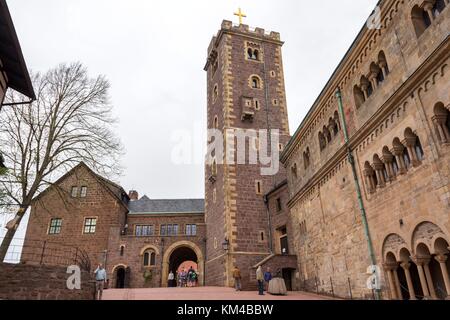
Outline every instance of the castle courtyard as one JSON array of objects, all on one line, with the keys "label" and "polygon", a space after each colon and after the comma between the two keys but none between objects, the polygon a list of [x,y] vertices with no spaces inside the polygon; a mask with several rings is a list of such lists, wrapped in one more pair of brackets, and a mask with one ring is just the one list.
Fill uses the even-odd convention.
[{"label": "castle courtyard", "polygon": [[189,301],[213,301],[217,300],[240,301],[268,301],[285,300],[295,301],[328,300],[333,298],[325,297],[303,292],[289,292],[287,296],[276,296],[268,294],[260,297],[256,291],[246,291],[236,292],[233,288],[217,287],[198,287],[196,288],[161,288],[139,289],[109,289],[104,291],[103,296],[103,300],[146,300],[153,301],[157,300],[161,301],[166,300]]}]

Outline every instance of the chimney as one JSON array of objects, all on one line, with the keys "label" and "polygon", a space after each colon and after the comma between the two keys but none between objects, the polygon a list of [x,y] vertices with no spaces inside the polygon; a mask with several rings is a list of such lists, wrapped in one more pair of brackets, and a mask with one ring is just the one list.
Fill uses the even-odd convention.
[{"label": "chimney", "polygon": [[132,190],[130,191],[129,192],[129,197],[131,201],[135,201],[139,199],[139,195],[137,191],[133,190]]}]

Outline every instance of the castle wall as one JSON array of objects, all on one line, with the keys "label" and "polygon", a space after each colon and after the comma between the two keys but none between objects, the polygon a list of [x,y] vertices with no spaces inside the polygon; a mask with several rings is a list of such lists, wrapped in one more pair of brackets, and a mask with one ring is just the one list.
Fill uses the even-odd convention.
[{"label": "castle wall", "polygon": [[[371,298],[373,294],[366,286],[366,268],[371,265],[350,165],[347,160],[342,130],[321,148],[320,134],[338,108],[335,92],[337,86],[341,88],[351,147],[354,151],[356,166],[377,263],[380,269],[383,298],[410,298],[402,265],[418,269],[428,267],[415,259],[425,254],[418,252],[418,243],[425,243],[429,250],[426,256],[433,261],[439,254],[448,255],[448,251],[436,251],[436,239],[441,238],[449,242],[448,214],[449,202],[448,143],[443,141],[436,122],[436,104],[441,103],[448,111],[450,102],[449,95],[448,55],[449,5],[438,15],[424,33],[417,37],[411,18],[412,8],[421,1],[385,1],[382,6],[382,30],[363,30],[339,67],[303,124],[298,135],[292,140],[283,160],[288,170],[291,216],[301,277],[307,289],[329,291],[332,281],[339,296],[349,297],[349,282],[354,297]],[[372,82],[372,92],[362,103],[357,101],[355,86],[361,86],[363,75]],[[374,63],[380,67],[380,52],[385,54],[388,70],[382,80],[373,78]],[[393,174],[393,157],[402,166],[405,149],[410,158],[409,166]],[[311,153],[311,165],[304,169],[304,153],[307,147]],[[436,284],[441,276],[432,272],[426,282]],[[301,169],[297,175],[292,175],[290,169],[295,165]],[[306,221],[306,231],[300,227],[300,221]],[[396,245],[391,245],[391,238],[396,238]],[[419,280],[413,277],[416,286],[420,286]],[[416,292],[418,298],[428,294]]]}]

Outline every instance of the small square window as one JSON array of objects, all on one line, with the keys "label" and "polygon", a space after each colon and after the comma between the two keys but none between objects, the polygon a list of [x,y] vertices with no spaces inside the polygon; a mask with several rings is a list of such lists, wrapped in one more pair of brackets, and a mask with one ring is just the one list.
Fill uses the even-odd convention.
[{"label": "small square window", "polygon": [[78,188],[77,186],[73,186],[71,189],[71,197],[76,198],[78,195]]},{"label": "small square window", "polygon": [[197,234],[197,227],[198,226],[194,225],[188,224],[190,225],[186,225],[186,232],[185,232],[187,236],[196,236]]},{"label": "small square window", "polygon": [[54,218],[56,219],[51,219],[50,224],[50,225],[48,233],[49,235],[53,235],[60,234],[61,230],[62,223],[62,219],[58,218]]},{"label": "small square window", "polygon": [[84,186],[82,188],[81,186],[80,192],[80,196],[81,198],[85,198],[87,195],[87,188],[88,187]]},{"label": "small square window", "polygon": [[96,230],[96,228],[97,218],[87,218],[85,219],[84,228],[84,234],[95,234]]},{"label": "small square window", "polygon": [[166,233],[167,228],[166,227],[168,226],[164,225],[161,225],[160,228],[160,235],[163,236],[167,235],[167,231]]}]

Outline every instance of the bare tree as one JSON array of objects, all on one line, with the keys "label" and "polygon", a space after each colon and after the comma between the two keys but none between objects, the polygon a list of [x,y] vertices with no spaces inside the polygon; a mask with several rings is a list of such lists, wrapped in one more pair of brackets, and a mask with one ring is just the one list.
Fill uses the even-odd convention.
[{"label": "bare tree", "polygon": [[[11,242],[25,212],[29,208],[34,197],[54,182],[57,177],[83,161],[95,171],[108,176],[117,174],[121,171],[118,159],[121,154],[122,148],[119,140],[114,133],[113,126],[115,120],[112,116],[112,108],[109,102],[109,82],[102,76],[90,78],[85,67],[78,63],[62,64],[44,74],[36,74],[32,77],[38,100],[30,104],[5,108],[0,115],[0,144],[8,169],[6,174],[0,177],[0,189],[4,190],[9,203],[19,208],[14,219],[7,224],[7,233],[0,247],[0,261],[3,261]],[[8,97],[13,102],[17,101],[18,97],[13,94]]]}]

